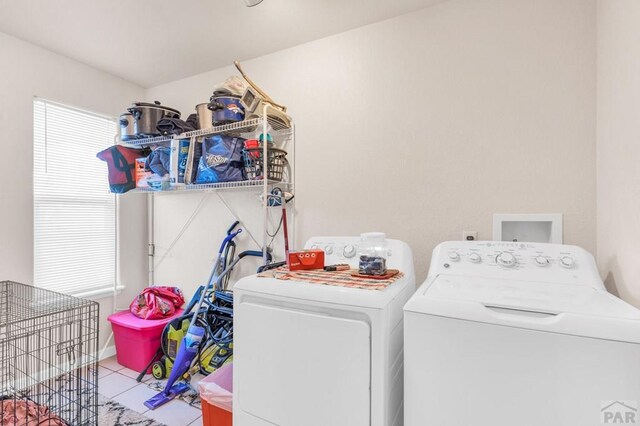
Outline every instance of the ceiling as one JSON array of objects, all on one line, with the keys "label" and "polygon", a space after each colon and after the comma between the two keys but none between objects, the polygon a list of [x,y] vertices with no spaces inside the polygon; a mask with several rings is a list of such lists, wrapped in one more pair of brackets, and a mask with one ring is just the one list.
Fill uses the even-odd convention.
[{"label": "ceiling", "polygon": [[265,0],[255,7],[247,8],[242,0],[0,0],[0,31],[146,87],[154,86],[232,64],[234,59],[245,60],[423,8],[443,0]]}]

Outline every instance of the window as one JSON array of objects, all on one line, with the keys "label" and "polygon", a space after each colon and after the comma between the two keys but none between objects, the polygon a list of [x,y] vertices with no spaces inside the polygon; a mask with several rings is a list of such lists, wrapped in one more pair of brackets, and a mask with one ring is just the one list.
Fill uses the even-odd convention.
[{"label": "window", "polygon": [[114,119],[36,98],[34,102],[34,174],[33,178],[34,212],[34,282],[36,286],[68,294],[89,296],[113,290],[116,279],[116,196],[108,192],[106,169],[103,162],[96,158],[97,153],[113,144],[116,125]]}]

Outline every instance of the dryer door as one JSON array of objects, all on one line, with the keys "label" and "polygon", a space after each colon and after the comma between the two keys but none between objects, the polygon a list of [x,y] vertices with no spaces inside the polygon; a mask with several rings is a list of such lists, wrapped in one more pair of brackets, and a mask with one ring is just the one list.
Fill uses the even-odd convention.
[{"label": "dryer door", "polygon": [[235,396],[242,412],[279,426],[368,426],[370,421],[370,327],[366,322],[308,312],[244,302],[236,306],[234,354],[236,381]]}]

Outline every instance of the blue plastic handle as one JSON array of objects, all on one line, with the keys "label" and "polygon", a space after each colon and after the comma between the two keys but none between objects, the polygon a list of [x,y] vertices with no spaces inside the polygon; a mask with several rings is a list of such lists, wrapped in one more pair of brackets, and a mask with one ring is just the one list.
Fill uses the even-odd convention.
[{"label": "blue plastic handle", "polygon": [[235,227],[239,225],[240,223],[239,221],[235,221],[229,228],[227,231],[227,235],[231,234],[231,233]]},{"label": "blue plastic handle", "polygon": [[238,230],[227,235],[224,239],[222,243],[219,251],[219,255],[222,255],[227,244],[235,238],[238,234],[242,233],[242,229],[238,229]]},{"label": "blue plastic handle", "polygon": [[[248,250],[241,253],[237,256],[240,258],[247,257],[245,256],[262,257],[264,252],[260,251]],[[273,258],[270,252],[267,252],[267,261],[269,261]]]}]

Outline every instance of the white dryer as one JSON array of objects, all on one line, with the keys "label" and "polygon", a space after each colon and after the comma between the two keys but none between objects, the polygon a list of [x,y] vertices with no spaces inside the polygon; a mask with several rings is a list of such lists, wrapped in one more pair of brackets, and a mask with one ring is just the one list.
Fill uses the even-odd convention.
[{"label": "white dryer", "polygon": [[405,426],[594,426],[636,416],[640,397],[640,312],[606,291],[600,278],[593,257],[581,248],[573,246],[531,243],[475,242],[445,242],[434,250],[428,278],[405,306]]},{"label": "white dryer", "polygon": [[[415,277],[411,250],[404,242],[386,239],[388,251],[387,266],[403,271],[405,276],[383,290],[365,290],[249,276],[234,285],[234,396],[233,413],[235,426],[401,426],[403,413],[403,335],[402,308],[415,290]],[[306,242],[305,248],[323,248],[326,255],[325,265],[347,263],[357,268],[358,237],[315,237]]]}]

